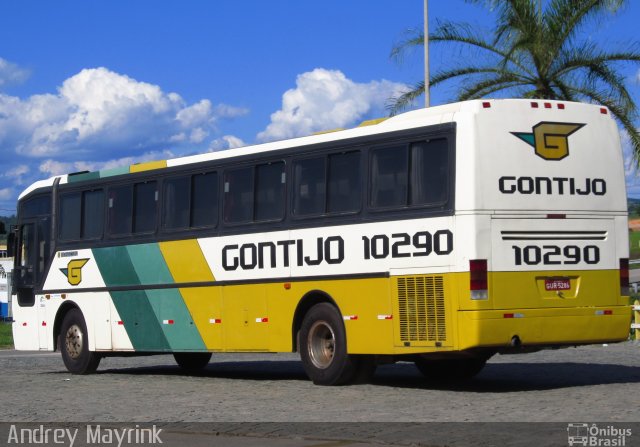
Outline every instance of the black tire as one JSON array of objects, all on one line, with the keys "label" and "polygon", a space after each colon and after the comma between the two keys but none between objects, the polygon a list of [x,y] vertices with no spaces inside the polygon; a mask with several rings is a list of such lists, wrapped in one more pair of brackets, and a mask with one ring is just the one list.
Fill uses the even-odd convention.
[{"label": "black tire", "polygon": [[97,353],[89,350],[89,345],[88,334],[85,321],[82,313],[79,309],[75,308],[68,311],[62,322],[58,340],[58,346],[61,352],[63,361],[68,371],[74,374],[93,374],[97,369],[102,357]]},{"label": "black tire", "polygon": [[346,332],[341,314],[336,307],[328,303],[320,303],[313,306],[304,317],[300,330],[300,355],[306,373],[313,383],[319,385],[337,385],[349,383],[355,379],[358,372],[358,364],[357,357],[348,355],[346,345]]},{"label": "black tire", "polygon": [[433,360],[423,357],[419,357],[415,359],[415,364],[418,369],[426,378],[437,381],[449,381],[447,382],[469,380],[478,374],[484,367],[487,361],[487,358],[464,358],[442,359]]},{"label": "black tire", "polygon": [[201,370],[205,368],[208,364],[212,356],[212,353],[206,352],[177,352],[173,354],[173,355],[176,362],[180,367],[187,371],[193,372]]}]

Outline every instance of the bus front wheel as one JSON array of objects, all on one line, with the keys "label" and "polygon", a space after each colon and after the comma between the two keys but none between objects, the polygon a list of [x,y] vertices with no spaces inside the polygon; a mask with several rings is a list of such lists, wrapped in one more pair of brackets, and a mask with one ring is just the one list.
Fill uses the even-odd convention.
[{"label": "bus front wheel", "polygon": [[68,311],[63,320],[58,338],[58,345],[61,351],[63,361],[68,371],[74,374],[90,374],[95,372],[102,357],[97,353],[89,350],[88,334],[85,321],[82,313],[79,309],[75,308]]},{"label": "bus front wheel", "polygon": [[319,385],[338,385],[358,381],[366,381],[373,373],[375,366],[370,356],[359,356],[347,354],[346,337],[346,332],[341,314],[336,307],[328,303],[319,303],[312,307],[305,316],[302,322],[300,330],[300,355],[306,373],[313,383]]}]

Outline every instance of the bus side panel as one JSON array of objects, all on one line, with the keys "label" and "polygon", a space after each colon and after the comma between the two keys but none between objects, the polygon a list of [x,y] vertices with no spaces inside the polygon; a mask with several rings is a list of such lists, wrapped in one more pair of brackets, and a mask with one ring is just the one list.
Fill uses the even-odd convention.
[{"label": "bus side panel", "polygon": [[[193,321],[205,345],[205,349],[211,351],[219,351],[224,349],[223,336],[223,310],[222,287],[184,287],[179,290],[181,295]],[[188,283],[213,282],[215,278],[203,253],[198,241],[194,239],[178,241],[162,242],[158,244],[163,257],[175,283]]]},{"label": "bus side panel", "polygon": [[[288,302],[292,307],[283,314],[278,311],[274,313],[288,319],[289,328],[299,299],[311,292],[322,291],[333,299],[338,307],[343,317],[347,338],[347,348],[349,353],[356,354],[393,354],[393,309],[389,292],[390,280],[386,278],[375,279],[356,279],[292,282],[290,289],[285,293],[294,299]],[[291,332],[282,335],[291,337]]]},{"label": "bus side panel", "polygon": [[39,337],[40,325],[38,313],[38,307],[35,305],[28,307],[23,307],[16,304],[13,308],[13,316],[14,320],[12,327],[14,345],[16,350],[40,350]]},{"label": "bus side panel", "polygon": [[111,318],[111,348],[115,351],[133,351],[133,346],[125,328],[122,320],[112,299],[109,298],[109,310]]},{"label": "bus side panel", "polygon": [[[170,287],[173,284],[173,279],[157,244],[142,244],[129,246],[111,247],[92,250],[107,287],[128,286],[131,290],[114,290],[110,292],[117,311],[131,340],[134,349],[140,351],[204,350],[205,346],[200,335],[194,325],[190,314],[179,291]],[[155,286],[149,289],[144,288],[146,284]],[[157,289],[158,285],[169,287]]]}]

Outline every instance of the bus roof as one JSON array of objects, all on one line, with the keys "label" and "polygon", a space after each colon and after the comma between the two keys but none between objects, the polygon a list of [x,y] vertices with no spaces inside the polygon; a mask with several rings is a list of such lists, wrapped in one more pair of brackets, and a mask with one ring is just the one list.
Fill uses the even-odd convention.
[{"label": "bus roof", "polygon": [[[166,160],[152,161],[92,172],[84,172],[55,176],[48,179],[35,182],[21,193],[20,199],[37,189],[52,186],[56,178],[60,179],[60,184],[92,180],[163,168],[204,162],[263,153],[277,150],[309,146],[323,143],[336,142],[383,133],[405,130],[453,122],[457,120],[459,114],[471,115],[479,113],[495,104],[502,108],[517,105],[521,107],[525,103],[539,102],[543,108],[543,103],[557,104],[557,101],[513,99],[474,100],[418,109],[400,114],[384,120],[372,120],[352,129],[332,131],[296,138],[246,146],[227,150],[180,157]],[[572,107],[576,106],[585,107],[601,107],[593,105],[572,103]]]}]

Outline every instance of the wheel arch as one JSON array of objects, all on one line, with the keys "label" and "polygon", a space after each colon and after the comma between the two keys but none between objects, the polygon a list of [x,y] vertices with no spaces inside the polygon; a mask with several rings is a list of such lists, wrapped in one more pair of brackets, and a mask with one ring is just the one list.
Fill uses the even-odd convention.
[{"label": "wheel arch", "polygon": [[307,312],[315,305],[321,303],[328,303],[336,307],[337,311],[341,313],[340,308],[332,297],[327,293],[321,290],[311,290],[304,295],[299,301],[295,311],[292,326],[292,342],[293,352],[297,352],[299,347],[298,336],[303,320]]},{"label": "wheel arch", "polygon": [[69,311],[73,309],[77,309],[81,311],[79,306],[73,301],[65,301],[59,308],[56,314],[54,322],[53,331],[53,343],[54,351],[57,351],[58,347],[58,341],[60,333],[62,323],[65,317]]}]

